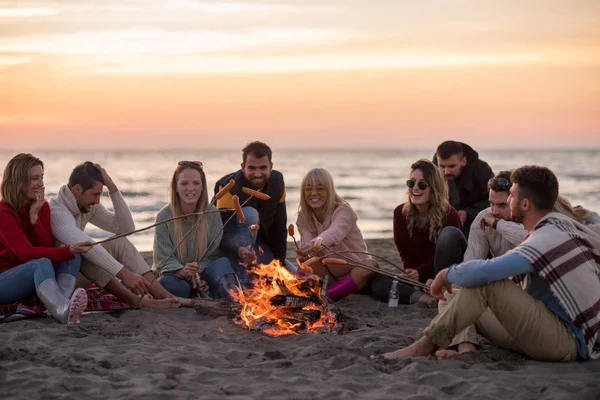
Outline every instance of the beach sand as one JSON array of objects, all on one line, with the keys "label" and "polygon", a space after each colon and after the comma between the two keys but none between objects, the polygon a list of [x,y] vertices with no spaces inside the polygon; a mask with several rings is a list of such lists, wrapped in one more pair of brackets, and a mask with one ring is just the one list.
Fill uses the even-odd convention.
[{"label": "beach sand", "polygon": [[[512,353],[485,345],[476,353],[440,362],[432,357],[397,360],[370,360],[369,355],[393,350],[416,340],[436,312],[416,305],[388,309],[387,305],[362,295],[352,295],[338,303],[342,310],[356,322],[355,330],[340,335],[312,334],[272,338],[258,332],[249,332],[233,324],[230,317],[198,313],[193,308],[162,311],[142,310],[84,315],[80,325],[64,326],[51,319],[26,319],[0,325],[0,399],[62,399],[67,398],[122,399],[220,399],[396,399],[401,398],[426,399],[449,398],[526,399],[600,399],[600,362],[556,363],[535,362]],[[392,240],[368,240],[370,251],[399,262]]]}]

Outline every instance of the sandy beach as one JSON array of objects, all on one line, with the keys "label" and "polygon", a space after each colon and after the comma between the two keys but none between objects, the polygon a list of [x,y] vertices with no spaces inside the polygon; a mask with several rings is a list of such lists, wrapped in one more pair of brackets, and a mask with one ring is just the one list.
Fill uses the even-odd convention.
[{"label": "sandy beach", "polygon": [[[600,362],[556,363],[534,362],[512,353],[484,345],[479,352],[442,361],[430,357],[399,360],[370,360],[369,355],[392,350],[413,342],[436,312],[416,305],[388,309],[387,305],[362,295],[352,295],[338,303],[344,313],[355,323],[352,330],[339,335],[313,334],[272,338],[258,332],[249,332],[234,324],[230,317],[209,312],[199,313],[193,309],[120,311],[85,315],[80,325],[64,326],[51,319],[35,318],[0,324],[0,398],[5,399],[55,399],[78,398],[103,399],[209,399],[399,399],[473,398],[494,399],[594,399],[600,397]],[[370,251],[399,262],[392,240],[368,240]]]}]

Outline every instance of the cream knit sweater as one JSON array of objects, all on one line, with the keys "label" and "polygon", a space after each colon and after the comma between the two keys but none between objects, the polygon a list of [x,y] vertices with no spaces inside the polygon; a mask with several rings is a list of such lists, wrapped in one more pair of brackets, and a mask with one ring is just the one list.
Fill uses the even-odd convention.
[{"label": "cream knit sweater", "polygon": [[[93,205],[88,213],[82,213],[77,206],[76,199],[67,185],[63,185],[59,191],[58,195],[50,200],[52,234],[56,240],[62,244],[67,245],[85,241],[92,241],[84,231],[87,224],[91,223],[101,229],[116,234],[123,234],[135,230],[135,225],[131,213],[119,191],[109,194],[115,212],[108,211],[102,204]],[[124,266],[115,259],[101,246],[94,246],[89,252],[81,255],[87,260],[115,276]]]}]

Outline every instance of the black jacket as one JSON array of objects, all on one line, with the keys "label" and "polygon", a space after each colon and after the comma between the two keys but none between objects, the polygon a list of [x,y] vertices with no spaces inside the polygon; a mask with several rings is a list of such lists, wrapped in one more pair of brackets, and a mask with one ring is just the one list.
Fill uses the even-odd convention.
[{"label": "black jacket", "polygon": [[[274,258],[279,260],[283,263],[285,261],[287,245],[287,213],[285,201],[285,185],[282,173],[276,170],[272,170],[269,178],[262,191],[270,196],[270,199],[266,201],[253,198],[250,199],[246,206],[255,208],[259,214],[259,220],[260,228],[258,232],[258,241],[267,245],[269,249],[273,252]],[[242,192],[242,187],[253,187],[246,182],[242,169],[225,176],[216,182],[214,190],[215,194],[233,178],[236,183],[229,193],[222,197],[217,203],[217,208],[233,208],[232,196],[237,195],[241,204],[245,202],[250,196]],[[227,220],[232,213],[222,213],[223,223]],[[237,249],[225,249],[228,251],[237,253]]]},{"label": "black jacket", "polygon": [[[454,180],[448,181],[450,197],[450,204],[459,211],[464,210],[467,214],[467,218],[463,227],[463,232],[467,239],[471,224],[479,212],[488,207],[489,203],[487,184],[494,174],[490,166],[484,161],[480,159],[478,153],[468,145],[461,143],[464,155],[467,159],[467,163],[458,179]],[[434,155],[433,162],[437,166],[437,155]]]}]

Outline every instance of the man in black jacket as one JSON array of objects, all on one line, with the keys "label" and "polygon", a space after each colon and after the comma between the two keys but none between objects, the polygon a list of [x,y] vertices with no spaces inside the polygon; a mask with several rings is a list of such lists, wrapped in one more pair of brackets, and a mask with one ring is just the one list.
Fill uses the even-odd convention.
[{"label": "man in black jacket", "polygon": [[[256,141],[248,144],[242,151],[243,157],[240,170],[222,177],[215,185],[214,190],[215,194],[229,183],[231,179],[235,180],[235,186],[217,202],[217,208],[233,208],[233,195],[237,195],[242,205],[250,196],[242,192],[242,188],[247,187],[270,195],[270,200],[262,200],[252,197],[243,209],[246,221],[242,224],[235,217],[225,228],[221,243],[221,247],[233,261],[236,266],[240,261],[248,265],[257,258],[259,263],[270,263],[274,258],[285,264],[287,240],[287,213],[285,199],[286,195],[284,179],[282,173],[273,169],[271,148],[264,143]],[[251,248],[251,239],[248,227],[253,224],[259,224],[260,228],[256,237],[255,249]],[[224,222],[228,219],[231,213],[221,213]]]},{"label": "man in black jacket", "polygon": [[489,206],[487,183],[495,175],[489,165],[484,161],[480,159],[478,153],[469,146],[463,143],[454,141],[446,141],[439,145],[433,158],[433,163],[437,165],[449,185],[450,203],[458,212],[463,223],[463,234],[468,238],[470,227],[473,221],[480,211]]}]

